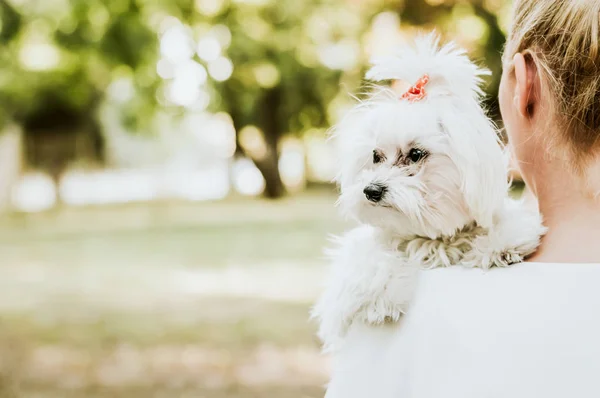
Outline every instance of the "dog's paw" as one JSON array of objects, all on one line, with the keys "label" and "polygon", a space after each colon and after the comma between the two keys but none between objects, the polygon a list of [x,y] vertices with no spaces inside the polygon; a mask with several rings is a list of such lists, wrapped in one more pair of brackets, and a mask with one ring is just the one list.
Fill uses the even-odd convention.
[{"label": "dog's paw", "polygon": [[518,263],[523,261],[523,258],[521,254],[515,250],[507,250],[499,255],[499,258],[497,266],[508,266],[513,264]]},{"label": "dog's paw", "polygon": [[463,258],[462,263],[463,266],[471,268],[479,268],[488,269],[492,267],[507,267],[513,264],[519,263],[523,261],[524,257],[523,253],[516,249],[513,248],[500,251],[471,251]]},{"label": "dog's paw", "polygon": [[465,257],[463,264],[468,267],[476,267],[486,269],[493,267],[507,267],[513,264],[519,263],[523,261],[523,257],[521,253],[513,249],[508,249],[500,252],[484,253],[480,253],[476,256]]},{"label": "dog's paw", "polygon": [[485,264],[486,268],[495,267],[507,267],[513,264],[518,263],[523,261],[523,258],[521,254],[515,250],[509,249],[502,252],[494,253],[489,257],[488,264]]},{"label": "dog's paw", "polygon": [[396,322],[400,319],[404,312],[400,306],[389,300],[383,297],[380,297],[373,302],[366,305],[358,316],[364,323],[375,325],[379,325],[387,323],[392,323]]}]

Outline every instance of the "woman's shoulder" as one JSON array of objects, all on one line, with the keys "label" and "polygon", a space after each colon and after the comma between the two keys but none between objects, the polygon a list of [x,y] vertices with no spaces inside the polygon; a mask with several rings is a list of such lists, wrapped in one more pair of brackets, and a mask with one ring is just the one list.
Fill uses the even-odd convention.
[{"label": "woman's shoulder", "polygon": [[546,263],[524,262],[506,267],[492,268],[487,270],[457,266],[420,271],[418,283],[420,295],[431,294],[430,289],[443,290],[454,295],[471,294],[491,295],[498,289],[504,291],[508,286],[513,293],[521,292],[527,295],[535,290],[557,288],[557,294],[570,288],[570,284],[576,283],[581,287],[588,287],[595,291],[600,277],[600,264],[566,263]]},{"label": "woman's shoulder", "polygon": [[568,264],[530,263],[526,262],[508,267],[485,270],[456,267],[422,271],[419,275],[412,311],[418,316],[424,316],[434,310],[450,319],[464,318],[471,319],[477,314],[479,327],[486,327],[485,318],[494,323],[499,322],[501,316],[510,319],[524,317],[523,322],[541,320],[546,316],[555,318],[554,314],[562,310],[572,313],[600,304],[600,264]]},{"label": "woman's shoulder", "polygon": [[544,288],[558,284],[563,284],[573,281],[593,285],[595,281],[588,279],[600,277],[600,264],[568,263],[546,263],[525,262],[505,267],[495,267],[487,270],[475,268],[457,266],[424,270],[419,273],[419,286],[422,292],[426,292],[430,285],[436,285],[435,287],[459,292],[466,290],[482,290],[482,295],[489,289],[504,288],[506,284],[511,286],[515,289],[522,287],[526,293],[529,289]]},{"label": "woman's shoulder", "polygon": [[337,366],[328,397],[360,397],[362,392],[373,391],[373,385],[362,384],[364,380],[376,380],[378,397],[452,398],[509,397],[515,398],[537,396],[553,397],[576,396],[600,396],[600,386],[595,382],[600,369],[600,346],[597,342],[600,331],[600,321],[596,315],[600,306],[600,264],[551,264],[524,263],[505,268],[484,270],[456,267],[421,271],[412,306],[400,323],[383,327],[355,325],[350,332],[346,346],[336,358]]}]

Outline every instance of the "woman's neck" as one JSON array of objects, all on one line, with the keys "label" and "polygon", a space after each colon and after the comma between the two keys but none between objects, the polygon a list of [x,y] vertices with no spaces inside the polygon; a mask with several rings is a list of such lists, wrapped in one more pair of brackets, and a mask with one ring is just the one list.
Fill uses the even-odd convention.
[{"label": "woman's neck", "polygon": [[545,223],[549,231],[543,239],[539,250],[527,261],[565,263],[600,263],[600,200],[594,198],[584,190],[575,177],[565,173],[566,168],[557,168],[555,164],[550,170],[558,171],[554,175],[546,174],[543,179],[536,180],[545,182],[536,188],[539,208]]}]

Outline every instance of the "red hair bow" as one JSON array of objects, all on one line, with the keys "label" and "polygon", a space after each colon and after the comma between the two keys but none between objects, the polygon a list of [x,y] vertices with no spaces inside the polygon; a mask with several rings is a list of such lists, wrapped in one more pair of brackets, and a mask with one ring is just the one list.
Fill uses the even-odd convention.
[{"label": "red hair bow", "polygon": [[419,79],[417,81],[413,86],[409,87],[407,91],[403,93],[400,99],[406,99],[410,102],[413,102],[421,100],[426,97],[426,92],[424,87],[429,81],[429,76],[426,74]]}]

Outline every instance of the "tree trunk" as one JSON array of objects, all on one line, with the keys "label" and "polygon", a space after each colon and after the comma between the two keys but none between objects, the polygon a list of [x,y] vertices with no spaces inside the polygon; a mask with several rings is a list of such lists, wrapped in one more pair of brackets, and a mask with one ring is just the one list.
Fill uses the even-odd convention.
[{"label": "tree trunk", "polygon": [[261,127],[263,131],[267,149],[267,153],[264,159],[255,162],[262,174],[265,180],[265,187],[264,196],[268,198],[278,198],[284,196],[286,192],[279,170],[279,157],[278,146],[282,133],[282,128],[279,121],[279,114],[278,110],[280,106],[282,93],[280,87],[276,87],[267,90],[261,104]]},{"label": "tree trunk", "polygon": [[[228,106],[228,111],[232,119],[237,135],[244,126],[255,123],[262,129],[267,147],[267,152],[266,156],[260,159],[254,158],[245,152],[239,141],[239,136],[236,136],[236,156],[244,156],[250,158],[261,173],[265,181],[265,188],[263,195],[267,198],[273,199],[283,197],[286,192],[279,170],[279,164],[278,143],[282,132],[278,118],[278,112],[281,96],[281,89],[277,87],[266,92],[260,103],[260,108],[259,115],[253,115],[252,119],[245,117],[237,100],[235,92],[231,87],[224,85],[222,93]],[[258,116],[258,121],[254,118]]]},{"label": "tree trunk", "polygon": [[279,198],[285,195],[286,191],[279,172],[278,163],[279,158],[276,152],[269,147],[268,155],[263,159],[259,160],[253,159],[255,164],[261,173],[265,181],[265,188],[263,194],[266,198],[273,199]]}]

